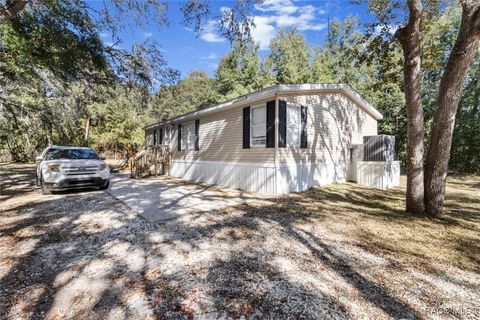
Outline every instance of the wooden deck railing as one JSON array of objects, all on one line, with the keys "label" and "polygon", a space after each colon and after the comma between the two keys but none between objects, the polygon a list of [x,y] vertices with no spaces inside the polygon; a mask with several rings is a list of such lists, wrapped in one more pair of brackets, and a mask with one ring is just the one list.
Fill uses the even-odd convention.
[{"label": "wooden deck railing", "polygon": [[146,148],[141,150],[130,160],[131,176],[134,178],[141,178],[151,174],[152,165],[154,167],[153,171],[156,176],[162,165],[169,164],[171,156],[170,149],[168,145],[151,145]]}]

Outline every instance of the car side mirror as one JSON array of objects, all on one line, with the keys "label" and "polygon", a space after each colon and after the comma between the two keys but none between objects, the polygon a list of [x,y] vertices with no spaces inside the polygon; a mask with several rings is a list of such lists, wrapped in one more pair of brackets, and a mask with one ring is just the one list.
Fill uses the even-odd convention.
[{"label": "car side mirror", "polygon": [[43,161],[43,157],[42,156],[38,156],[34,159],[38,162],[39,162]]},{"label": "car side mirror", "polygon": [[100,157],[101,160],[106,160],[106,157],[102,157],[104,156]]}]

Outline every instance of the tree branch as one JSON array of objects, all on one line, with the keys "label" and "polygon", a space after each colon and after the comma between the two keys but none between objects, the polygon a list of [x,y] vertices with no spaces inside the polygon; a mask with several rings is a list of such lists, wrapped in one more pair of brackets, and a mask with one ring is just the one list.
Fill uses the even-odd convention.
[{"label": "tree branch", "polygon": [[416,30],[419,30],[421,21],[421,16],[423,12],[423,8],[421,0],[408,0],[407,4],[409,9],[409,19],[406,25],[401,27],[396,31],[395,36],[400,42],[403,46],[405,42],[409,39]]},{"label": "tree branch", "polygon": [[462,6],[463,11],[465,14],[467,20],[470,20],[470,25],[472,33],[473,34],[478,36],[480,33],[480,2],[477,0],[461,0],[460,2]]},{"label": "tree branch", "polygon": [[5,5],[1,6],[0,7],[0,22],[5,22],[10,20],[16,16],[19,12],[23,10],[28,2],[27,0],[9,0],[11,1],[6,1]]}]

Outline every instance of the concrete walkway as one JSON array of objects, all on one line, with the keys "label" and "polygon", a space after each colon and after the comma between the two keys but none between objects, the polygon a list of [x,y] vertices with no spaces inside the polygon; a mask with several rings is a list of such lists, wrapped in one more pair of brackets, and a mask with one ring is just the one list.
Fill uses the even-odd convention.
[{"label": "concrete walkway", "polygon": [[140,179],[131,179],[129,174],[123,173],[112,175],[110,187],[108,192],[136,211],[149,221],[154,222],[175,218],[181,215],[193,212],[198,212],[216,210],[231,206],[236,206],[255,199],[263,199],[261,196],[236,190],[196,184],[183,180],[175,178],[163,176]]}]

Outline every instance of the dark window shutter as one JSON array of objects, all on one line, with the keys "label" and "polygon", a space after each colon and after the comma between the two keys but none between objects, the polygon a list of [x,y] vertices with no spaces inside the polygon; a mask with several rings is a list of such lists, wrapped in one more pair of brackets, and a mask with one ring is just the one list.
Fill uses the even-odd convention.
[{"label": "dark window shutter", "polygon": [[286,139],[287,127],[286,123],[287,111],[287,105],[286,101],[279,100],[279,136],[278,147],[282,148],[286,147]]},{"label": "dark window shutter", "polygon": [[307,129],[308,109],[306,106],[301,106],[301,143],[300,147],[303,148],[307,148],[308,143],[307,138],[307,133],[308,135]]},{"label": "dark window shutter", "polygon": [[250,148],[250,107],[245,107],[243,110],[243,148]]},{"label": "dark window shutter", "polygon": [[198,119],[196,120],[195,121],[195,150],[198,151],[199,149],[199,136],[200,120]]},{"label": "dark window shutter", "polygon": [[160,128],[159,131],[159,143],[160,145],[163,144],[163,128]]},{"label": "dark window shutter", "polygon": [[181,151],[181,124],[178,124],[178,134],[177,149],[179,151]]},{"label": "dark window shutter", "polygon": [[275,146],[275,101],[268,101],[266,105],[267,105],[266,110],[267,113],[266,118],[266,147],[269,148],[274,148]]}]

